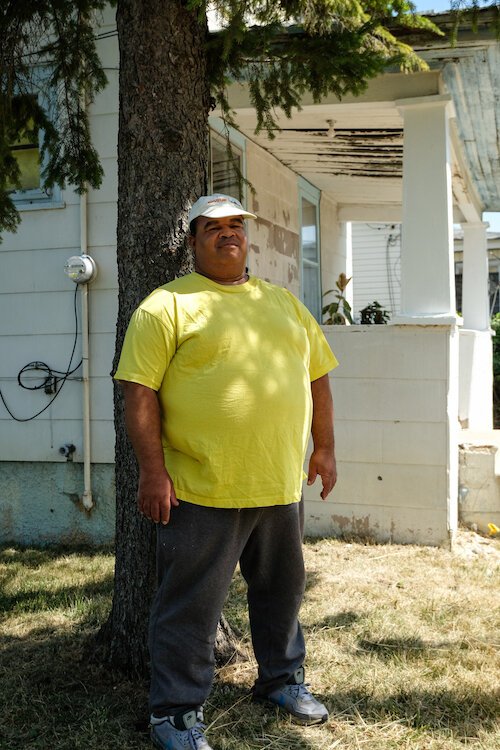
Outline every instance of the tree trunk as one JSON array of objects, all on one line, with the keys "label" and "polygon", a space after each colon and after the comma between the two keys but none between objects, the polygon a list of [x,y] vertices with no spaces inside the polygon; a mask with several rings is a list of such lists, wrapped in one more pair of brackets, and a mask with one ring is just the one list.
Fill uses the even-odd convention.
[{"label": "tree trunk", "polygon": [[[185,240],[188,207],[206,189],[209,97],[204,46],[207,28],[184,3],[171,0],[118,0],[117,21],[120,52],[120,95],[118,149],[118,214],[117,245],[119,296],[115,368],[130,315],[141,300],[156,287],[189,270],[190,257]],[[116,472],[116,558],[114,598],[111,614],[101,633],[100,641],[107,661],[128,673],[145,674],[147,667],[147,623],[154,582],[155,527],[139,515],[136,507],[137,465],[125,432],[121,391],[115,386]]]}]

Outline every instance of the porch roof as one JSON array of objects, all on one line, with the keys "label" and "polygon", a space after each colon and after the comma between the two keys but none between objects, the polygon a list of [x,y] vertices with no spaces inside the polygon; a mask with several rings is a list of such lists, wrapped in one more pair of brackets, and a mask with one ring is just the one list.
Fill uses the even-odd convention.
[{"label": "porch roof", "polygon": [[[277,118],[281,130],[276,130],[274,140],[270,140],[266,133],[255,134],[256,118],[245,86],[237,83],[230,88],[230,103],[236,114],[236,122],[242,132],[335,200],[339,207],[339,218],[346,220],[378,218],[393,221],[400,219],[402,198],[403,116],[399,106],[403,100],[448,95],[453,103],[455,116],[451,123],[451,140],[455,221],[472,221],[480,219],[482,211],[500,211],[500,144],[499,140],[500,104],[500,45],[487,25],[488,13],[482,12],[478,33],[474,34],[466,23],[461,26],[456,47],[451,47],[448,40],[426,34],[407,38],[429,65],[430,71],[408,74],[389,72],[371,81],[366,91],[359,97],[347,96],[341,101],[333,95],[314,105],[311,97],[305,96],[300,111],[294,111],[291,120],[278,111]],[[433,14],[433,21],[446,30],[450,23],[450,14]]]}]

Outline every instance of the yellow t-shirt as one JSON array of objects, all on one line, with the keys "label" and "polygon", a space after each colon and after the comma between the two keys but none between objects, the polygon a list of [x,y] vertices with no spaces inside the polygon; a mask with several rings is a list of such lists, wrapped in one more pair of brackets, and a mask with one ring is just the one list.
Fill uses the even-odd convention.
[{"label": "yellow t-shirt", "polygon": [[290,503],[300,500],[305,451],[311,426],[312,406],[310,383],[334,368],[337,363],[318,324],[304,306],[288,291],[253,277],[241,285],[220,285],[195,272],[160,287],[144,300],[134,314],[128,327],[115,379],[139,383],[157,391],[162,415],[162,441],[166,465],[179,498],[196,504],[215,507],[258,507]]}]

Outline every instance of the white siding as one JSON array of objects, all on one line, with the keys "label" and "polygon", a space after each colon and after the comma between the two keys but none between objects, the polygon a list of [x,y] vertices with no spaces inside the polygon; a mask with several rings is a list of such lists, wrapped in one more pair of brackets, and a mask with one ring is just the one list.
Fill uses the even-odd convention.
[{"label": "white siding", "polygon": [[394,316],[400,312],[400,265],[401,225],[397,224],[353,223],[352,228],[353,260],[353,296],[354,300],[353,309],[355,316],[359,316],[359,311],[369,304],[377,301]]},{"label": "white siding", "polygon": [[[64,274],[64,264],[68,257],[80,253],[80,198],[73,190],[67,189],[62,192],[63,207],[23,211],[21,224],[16,234],[6,233],[0,246],[0,388],[12,412],[20,418],[30,417],[49,403],[51,397],[40,391],[22,390],[17,383],[17,373],[30,361],[42,361],[55,370],[66,371],[74,340],[74,284]],[[90,286],[91,453],[93,461],[106,463],[114,461],[111,366],[113,358],[117,305],[116,235],[118,71],[118,54],[117,37],[98,40],[98,49],[106,67],[109,85],[89,108],[92,135],[101,159],[105,174],[101,188],[88,193],[88,253],[97,261],[98,277]],[[76,445],[75,460],[82,460],[82,390],[79,369],[49,408],[32,422],[14,422],[0,403],[0,459],[6,461],[64,461],[57,451],[62,444],[70,442]],[[109,32],[116,28],[114,12],[108,9],[98,32]],[[79,335],[72,366],[81,359],[81,340]],[[78,293],[77,305],[80,331],[81,301]]]}]

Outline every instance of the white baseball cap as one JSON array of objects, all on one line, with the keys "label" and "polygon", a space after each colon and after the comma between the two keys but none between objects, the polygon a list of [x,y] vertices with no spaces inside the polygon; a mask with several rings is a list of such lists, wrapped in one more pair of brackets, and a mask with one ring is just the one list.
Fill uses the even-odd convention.
[{"label": "white baseball cap", "polygon": [[245,210],[240,202],[232,196],[217,193],[209,196],[201,196],[193,205],[189,213],[188,220],[189,223],[200,216],[211,218],[218,218],[234,216],[241,216],[244,218],[249,218],[256,219],[256,215]]}]

